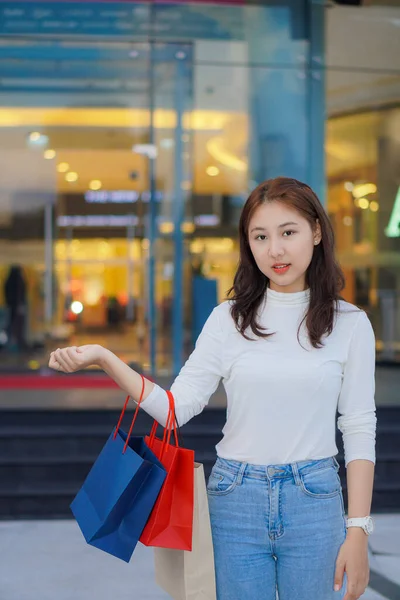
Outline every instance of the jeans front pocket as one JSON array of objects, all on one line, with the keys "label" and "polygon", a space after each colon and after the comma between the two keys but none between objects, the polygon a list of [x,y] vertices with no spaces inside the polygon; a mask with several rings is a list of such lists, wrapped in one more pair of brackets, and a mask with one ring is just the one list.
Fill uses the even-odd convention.
[{"label": "jeans front pocket", "polygon": [[316,498],[326,499],[334,497],[340,494],[341,490],[341,481],[337,470],[335,466],[329,466],[329,467],[310,471],[306,473],[300,474],[301,490],[307,495]]},{"label": "jeans front pocket", "polygon": [[214,466],[212,470],[208,481],[207,488],[207,493],[214,495],[226,495],[232,492],[236,488],[238,481],[238,473],[237,473]]}]

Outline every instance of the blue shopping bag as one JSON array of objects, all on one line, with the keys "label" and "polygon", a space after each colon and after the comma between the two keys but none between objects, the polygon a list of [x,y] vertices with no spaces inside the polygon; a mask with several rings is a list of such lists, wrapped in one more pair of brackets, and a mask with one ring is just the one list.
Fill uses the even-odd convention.
[{"label": "blue shopping bag", "polygon": [[[130,437],[140,406],[140,400],[128,434],[119,428],[127,406],[128,396],[118,424],[111,434],[70,507],[87,543],[129,563],[129,561],[153,508],[166,477],[166,470],[154,454],[145,443],[143,437]],[[141,398],[144,390],[144,378]]]}]

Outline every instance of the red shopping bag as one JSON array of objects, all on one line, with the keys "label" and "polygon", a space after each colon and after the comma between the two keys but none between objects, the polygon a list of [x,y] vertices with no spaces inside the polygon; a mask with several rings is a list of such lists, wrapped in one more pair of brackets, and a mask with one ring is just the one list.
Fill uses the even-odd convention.
[{"label": "red shopping bag", "polygon": [[[164,436],[162,440],[155,437],[158,424],[155,422],[150,436],[145,437],[145,441],[167,471],[167,476],[148,521],[139,540],[146,546],[192,551],[193,518],[194,508],[194,451],[183,448],[179,446],[176,428],[175,405],[172,393],[167,391],[170,403],[168,418],[164,432]],[[174,434],[175,445],[170,444],[172,430]]]}]

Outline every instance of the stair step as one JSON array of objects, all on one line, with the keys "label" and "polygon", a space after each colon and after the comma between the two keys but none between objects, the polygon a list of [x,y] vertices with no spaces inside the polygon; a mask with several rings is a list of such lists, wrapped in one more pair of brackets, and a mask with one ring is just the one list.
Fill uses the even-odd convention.
[{"label": "stair step", "polygon": [[[118,421],[120,411],[104,409],[98,410],[94,406],[92,410],[53,410],[0,410],[0,519],[19,518],[73,518],[69,506]],[[398,511],[400,503],[400,449],[398,443],[400,432],[400,408],[386,410],[379,409],[377,433],[377,461],[374,484],[373,511]],[[207,478],[216,459],[215,445],[221,440],[226,417],[226,408],[206,408],[203,412],[180,429],[182,445],[194,449],[196,460],[204,464],[205,473]],[[342,436],[337,432],[336,441],[339,452],[336,457],[340,465],[340,474],[346,507],[347,497],[347,481],[344,463]],[[133,433],[136,437],[149,433],[152,419],[141,410]],[[125,417],[122,426],[125,432],[129,427],[134,413],[132,409]],[[163,434],[160,427],[159,437]]]},{"label": "stair step", "polygon": [[[36,420],[25,423],[18,423],[18,417],[16,416],[14,422],[6,424],[5,414],[7,411],[1,410],[0,436],[10,437],[14,435],[22,434],[30,436],[41,435],[47,435],[50,433],[57,433],[57,435],[75,435],[98,434],[110,433],[119,421],[107,417],[103,423],[95,423],[91,422],[87,423],[82,422],[82,415],[79,411],[75,411],[74,415],[74,419],[71,420],[71,412],[68,416],[68,420],[64,421],[64,416],[53,410],[50,416],[54,417],[54,423],[51,424],[51,429],[40,420],[36,424]],[[200,434],[204,431],[215,433],[221,433],[221,423],[225,423],[223,418],[216,418],[209,422],[206,420],[200,420],[199,415],[180,428],[181,434],[192,435]],[[385,434],[400,434],[400,421],[396,423],[385,423],[380,425],[378,420],[377,431],[377,436]],[[143,428],[152,423],[151,417],[144,413],[139,413],[138,419],[134,430]],[[132,413],[128,419],[124,418],[122,429],[125,429],[126,424],[130,425],[133,415]],[[337,432],[337,436],[341,437],[340,432]],[[31,414],[37,416],[37,411]],[[215,414],[220,411],[214,409]],[[161,433],[162,428],[158,429]]]},{"label": "stair step", "polygon": [[[33,465],[43,466],[45,465],[93,463],[97,459],[99,452],[91,454],[85,454],[53,455],[49,456],[45,455],[36,456],[31,454],[19,456],[9,455],[11,456],[0,456],[0,466]],[[388,453],[380,453],[377,468],[383,463],[393,463],[400,462],[400,451]],[[335,457],[343,469],[344,467],[344,456],[339,454]],[[208,455],[216,457],[216,453],[205,450],[196,450],[203,455]]]},{"label": "stair step", "polygon": [[[32,438],[41,437],[64,437],[109,436],[112,432],[114,428],[104,427],[58,427],[35,429],[26,427],[24,428],[0,428],[0,438],[26,437]],[[221,431],[221,427],[199,426],[196,428],[181,429],[181,433],[182,437],[190,436],[191,437],[202,437],[208,435],[222,435]],[[135,427],[132,436],[143,436],[148,435],[149,429]],[[162,430],[159,430],[158,438],[162,435]],[[124,427],[121,428],[126,431]]]},{"label": "stair step", "polygon": [[17,487],[15,488],[11,486],[1,488],[0,493],[0,498],[24,497],[36,497],[40,498],[48,496],[75,496],[81,486],[71,485],[64,485],[62,486],[52,487],[49,485],[44,486],[39,489],[36,489],[28,487]]},{"label": "stair step", "polygon": [[[81,464],[94,463],[98,456],[98,454],[94,455],[59,456],[47,456],[35,457],[29,456],[21,458],[19,457],[0,457],[0,466],[14,466],[18,465],[23,466],[41,466],[52,465],[75,464]],[[198,453],[202,455],[202,459],[207,461],[213,459],[215,461],[216,453],[204,451]]]},{"label": "stair step", "polygon": [[[48,422],[53,427],[59,426],[64,427],[69,425],[76,426],[105,426],[111,428],[117,424],[120,416],[120,411],[116,411],[112,409],[107,410],[103,409],[99,410],[94,407],[93,410],[82,409],[75,410],[55,409],[51,410],[45,409],[20,410],[6,409],[1,409],[1,424],[2,428],[10,426],[15,427],[26,426],[30,428],[35,427],[45,427]],[[225,423],[226,413],[226,408],[212,408],[210,407],[195,417],[186,425],[181,428],[188,426],[208,425],[215,426]],[[137,426],[145,425],[147,426],[153,424],[153,419],[146,413],[143,410],[139,412],[137,419]],[[134,415],[134,411],[130,411],[125,413],[124,422],[131,424]]]}]

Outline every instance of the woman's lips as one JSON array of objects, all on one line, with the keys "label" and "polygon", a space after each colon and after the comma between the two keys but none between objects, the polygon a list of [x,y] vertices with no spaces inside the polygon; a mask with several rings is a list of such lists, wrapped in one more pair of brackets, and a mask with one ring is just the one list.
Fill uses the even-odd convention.
[{"label": "woman's lips", "polygon": [[281,274],[281,275],[287,272],[289,269],[291,265],[289,264],[285,265],[287,266],[272,267],[272,268],[276,274]]}]

